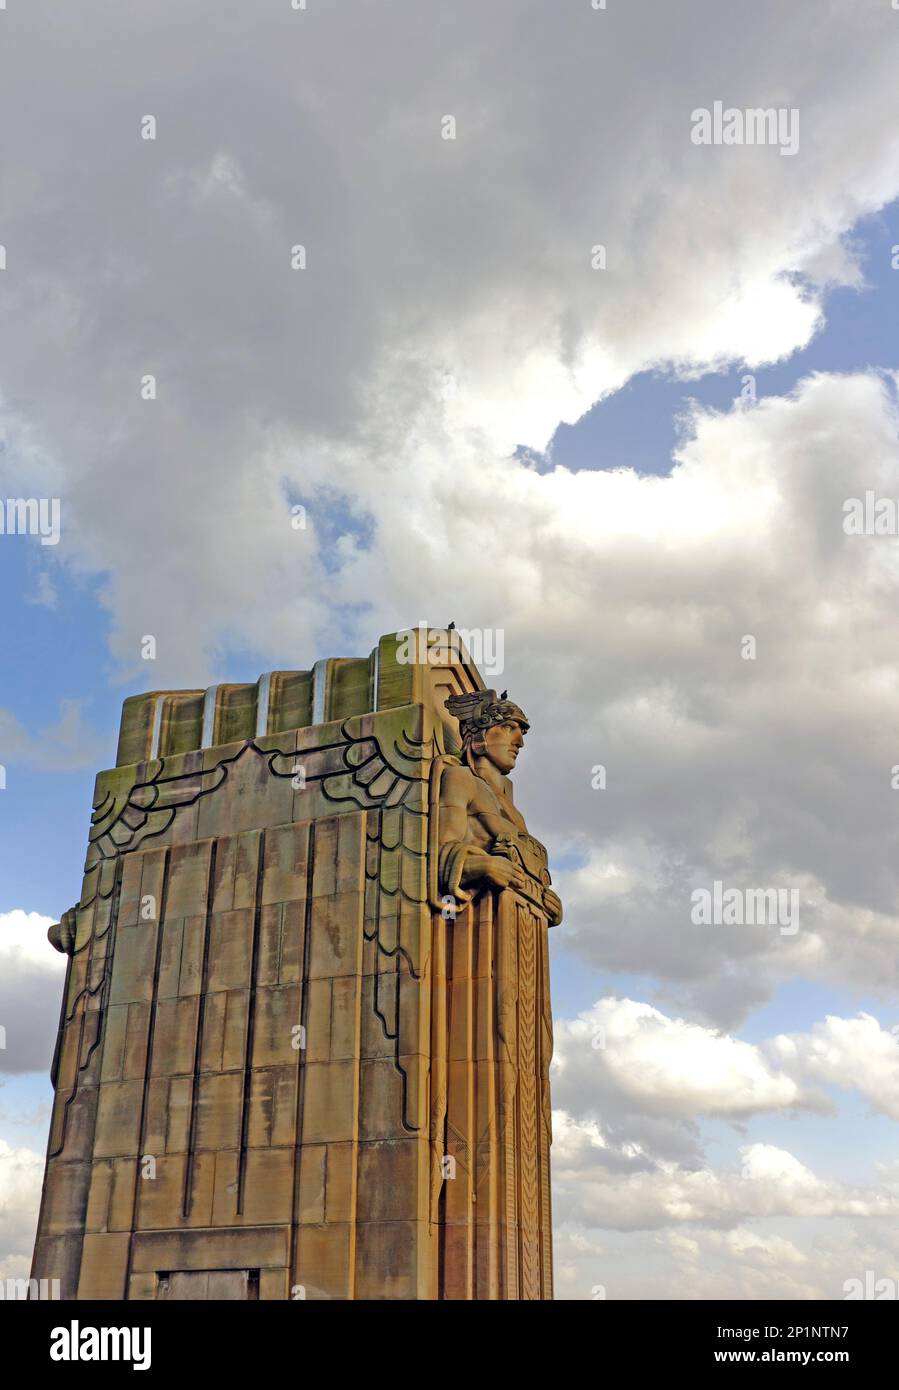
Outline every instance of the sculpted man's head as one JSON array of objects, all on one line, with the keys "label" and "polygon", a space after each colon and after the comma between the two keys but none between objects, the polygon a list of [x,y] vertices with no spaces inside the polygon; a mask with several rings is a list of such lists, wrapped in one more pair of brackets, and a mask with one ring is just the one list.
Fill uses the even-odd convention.
[{"label": "sculpted man's head", "polygon": [[472,770],[475,759],[485,757],[505,776],[512,771],[530,724],[520,706],[502,696],[498,698],[494,689],[450,697],[445,701],[446,709],[459,720],[463,746],[463,759]]}]

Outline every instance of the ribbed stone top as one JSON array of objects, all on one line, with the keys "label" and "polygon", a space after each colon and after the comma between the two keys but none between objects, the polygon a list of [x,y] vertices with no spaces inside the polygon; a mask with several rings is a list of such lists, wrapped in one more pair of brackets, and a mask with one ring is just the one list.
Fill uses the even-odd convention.
[{"label": "ribbed stone top", "polygon": [[[431,660],[425,664],[397,660],[401,644],[397,633],[386,634],[367,658],[329,658],[316,662],[312,670],[280,671],[263,674],[256,682],[244,684],[224,683],[204,689],[155,691],[128,697],[123,705],[116,763],[117,767],[200,749],[285,732],[373,711],[389,709],[416,702],[428,703],[445,722],[447,718],[442,702],[448,692],[485,689],[483,680],[463,648],[456,660]],[[445,629],[430,629],[431,633],[445,634]]]}]

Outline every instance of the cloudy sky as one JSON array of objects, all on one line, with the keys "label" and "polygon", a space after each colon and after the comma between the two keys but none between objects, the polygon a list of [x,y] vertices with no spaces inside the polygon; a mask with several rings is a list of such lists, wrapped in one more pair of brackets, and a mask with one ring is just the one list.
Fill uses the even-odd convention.
[{"label": "cloudy sky", "polygon": [[[844,502],[870,492],[899,501],[899,127],[896,116],[899,11],[890,0],[683,0],[455,0],[451,5],[409,0],[153,0],[10,0],[0,14],[0,470],[1,497],[59,497],[61,540],[0,536],[0,783],[0,1277],[28,1269],[49,1111],[48,1067],[63,976],[44,930],[78,896],[94,771],[113,762],[119,705],[128,693],[309,666],[320,655],[368,653],[379,634],[424,620],[503,630],[506,685],[533,721],[515,785],[533,831],[548,844],[567,918],[552,937],[556,1026],[554,1184],[558,1295],[565,1298],[842,1297],[846,1279],[899,1277],[899,715],[899,541],[844,531]],[[714,883],[796,894],[796,927],[693,923],[690,895]],[[693,143],[693,112],[715,105],[791,112],[799,146]],[[156,636],[156,661],[140,659],[146,634]],[[307,507],[306,530],[290,525],[294,505]]]}]

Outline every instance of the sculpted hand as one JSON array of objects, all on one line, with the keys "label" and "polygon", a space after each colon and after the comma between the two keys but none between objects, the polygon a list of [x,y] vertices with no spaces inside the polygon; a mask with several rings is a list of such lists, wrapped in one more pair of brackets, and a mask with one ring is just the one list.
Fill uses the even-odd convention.
[{"label": "sculpted hand", "polygon": [[522,889],[525,885],[525,881],[519,869],[511,860],[498,856],[488,856],[483,867],[483,878],[496,888],[503,889],[510,887]]},{"label": "sculpted hand", "polygon": [[561,901],[555,892],[549,888],[545,888],[543,898],[544,908],[549,919],[549,925],[553,926],[557,925],[561,922],[563,914],[563,910]]},{"label": "sculpted hand", "polygon": [[52,925],[48,930],[47,937],[56,950],[69,955],[74,953],[77,922],[77,912],[74,908],[66,911],[59,922]]}]

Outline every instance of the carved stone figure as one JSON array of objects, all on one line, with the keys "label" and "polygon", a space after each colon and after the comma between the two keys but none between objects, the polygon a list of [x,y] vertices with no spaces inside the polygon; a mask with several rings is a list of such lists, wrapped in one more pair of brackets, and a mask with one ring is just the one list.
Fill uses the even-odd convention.
[{"label": "carved stone figure", "polygon": [[[549,1158],[551,1139],[549,1068],[553,1046],[546,929],[562,920],[561,902],[551,888],[545,847],[528,834],[524,819],[514,805],[509,778],[530,725],[521,708],[492,689],[449,696],[445,707],[459,722],[462,757],[436,757],[431,769],[431,840],[442,910],[434,925],[434,983],[432,1073],[432,1136],[438,1152],[441,1133],[455,1176],[453,1184],[432,1182],[432,1190],[444,1202],[445,1258],[442,1267],[446,1297],[552,1298],[552,1269]],[[434,1220],[441,1218],[438,1202],[431,1208]]]},{"label": "carved stone figure", "polygon": [[446,708],[459,720],[464,749],[460,765],[451,760],[444,766],[440,795],[440,850],[439,873],[444,892],[469,902],[472,887],[488,885],[500,889],[512,887],[544,910],[550,926],[562,921],[562,904],[550,887],[544,848],[528,835],[525,821],[513,803],[509,777],[530,726],[521,708],[505,698],[498,700],[494,690],[449,697]]},{"label": "carved stone figure", "polygon": [[60,1278],[63,1298],[551,1299],[549,1068],[552,1046],[547,937],[561,916],[542,845],[528,833],[508,780],[529,725],[519,706],[487,689],[473,663],[448,642],[445,662],[408,663],[399,634],[387,634],[368,658],[328,658],[310,671],[268,673],[256,683],[136,696],[125,702],[116,767],[98,775],[81,898],[48,935],[69,958],[53,1073],[55,1098],[32,1276]]}]

